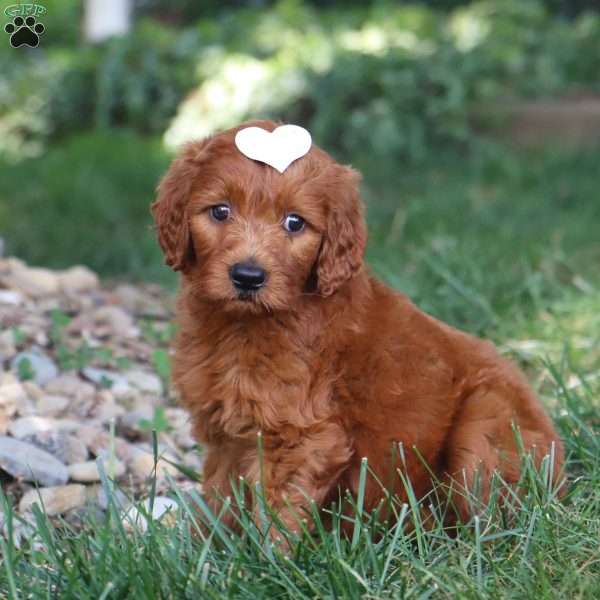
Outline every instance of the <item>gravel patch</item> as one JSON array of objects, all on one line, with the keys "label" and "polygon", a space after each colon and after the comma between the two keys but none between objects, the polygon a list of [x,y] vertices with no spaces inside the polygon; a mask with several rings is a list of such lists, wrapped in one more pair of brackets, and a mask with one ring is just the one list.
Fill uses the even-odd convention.
[{"label": "gravel patch", "polygon": [[[36,502],[43,505],[49,518],[76,516],[83,510],[107,510],[107,499],[101,483],[101,471],[114,480],[125,511],[132,501],[147,499],[154,476],[158,495],[155,511],[172,512],[172,500],[164,496],[173,480],[182,486],[196,486],[175,465],[201,470],[202,457],[192,437],[188,414],[179,407],[164,371],[172,333],[173,297],[156,285],[104,284],[89,268],[78,266],[59,271],[30,266],[15,258],[0,258],[0,480],[4,491],[25,519]],[[155,464],[152,446],[152,429],[157,431],[159,461]],[[129,514],[127,521],[144,527],[144,519],[139,513]]]}]

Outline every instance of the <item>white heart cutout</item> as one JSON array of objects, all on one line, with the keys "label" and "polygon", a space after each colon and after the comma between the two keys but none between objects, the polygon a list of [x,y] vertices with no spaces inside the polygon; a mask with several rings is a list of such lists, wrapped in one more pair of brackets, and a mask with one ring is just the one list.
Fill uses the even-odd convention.
[{"label": "white heart cutout", "polygon": [[302,127],[295,125],[282,125],[270,132],[259,127],[249,127],[238,131],[235,137],[235,143],[238,149],[248,158],[262,162],[271,166],[282,174],[295,160],[307,154],[311,147],[312,141],[310,133]]}]

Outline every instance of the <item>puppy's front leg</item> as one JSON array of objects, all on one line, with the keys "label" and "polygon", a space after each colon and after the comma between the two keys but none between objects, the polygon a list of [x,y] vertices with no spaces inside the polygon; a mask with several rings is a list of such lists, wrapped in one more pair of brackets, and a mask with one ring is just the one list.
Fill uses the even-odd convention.
[{"label": "puppy's front leg", "polygon": [[[311,500],[320,506],[350,461],[352,452],[348,438],[343,428],[338,423],[325,421],[303,429],[288,428],[285,432],[269,433],[263,435],[262,456],[257,457],[259,462],[254,468],[260,470],[252,475],[255,480],[262,478],[266,503],[274,510],[285,527],[292,532],[299,532],[301,528],[300,520],[309,518]],[[258,517],[258,506],[254,509]]]}]

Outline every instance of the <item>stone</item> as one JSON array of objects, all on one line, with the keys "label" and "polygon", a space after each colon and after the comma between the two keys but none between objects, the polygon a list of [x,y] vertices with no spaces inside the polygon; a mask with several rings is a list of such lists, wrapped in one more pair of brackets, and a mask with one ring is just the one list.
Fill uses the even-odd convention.
[{"label": "stone", "polygon": [[32,381],[23,381],[22,384],[29,398],[37,402],[43,397],[46,393],[38,384]]},{"label": "stone", "polygon": [[68,407],[70,402],[68,398],[64,396],[52,395],[45,395],[40,398],[37,403],[37,411],[39,415],[44,416],[55,417],[61,415]]},{"label": "stone", "polygon": [[98,394],[98,401],[92,412],[92,416],[99,422],[104,423],[117,419],[126,413],[126,409],[121,405],[116,403],[114,395],[110,390],[101,390]]},{"label": "stone", "polygon": [[190,451],[185,454],[183,461],[186,466],[194,470],[196,474],[201,475],[204,465],[204,455],[199,453],[198,451]]},{"label": "stone", "polygon": [[[109,506],[109,497],[103,485],[99,484],[93,484],[85,487],[88,501],[95,503],[103,510],[107,510]],[[124,509],[132,504],[126,494],[116,487],[112,487],[111,492],[112,499],[118,508]]]},{"label": "stone", "polygon": [[138,369],[133,369],[124,373],[125,376],[129,384],[133,387],[143,392],[156,395],[162,394],[162,383],[160,378],[155,374],[151,372]]},{"label": "stone", "polygon": [[122,523],[125,529],[129,531],[136,529],[142,532],[146,531],[148,525],[148,521],[145,515],[148,514],[154,520],[159,520],[171,525],[175,523],[178,509],[178,505],[176,501],[165,496],[156,496],[152,504],[149,498],[143,502],[143,511],[133,505],[123,516]]},{"label": "stone", "polygon": [[84,381],[73,375],[67,374],[63,374],[47,384],[44,391],[49,394],[68,397],[70,401],[68,410],[70,414],[82,418],[87,417],[95,404],[96,389],[88,382]]},{"label": "stone", "polygon": [[64,374],[58,377],[47,384],[45,388],[46,392],[50,394],[65,396],[80,401],[93,399],[95,395],[95,389],[90,383],[83,381],[74,375]]},{"label": "stone", "polygon": [[31,416],[17,418],[9,424],[9,430],[12,436],[19,439],[42,432],[55,431],[72,431],[77,429],[80,425],[78,422],[66,419],[56,419],[48,417]]},{"label": "stone", "polygon": [[[86,461],[88,462],[77,463],[69,465],[68,470],[69,476],[71,480],[81,482],[96,482],[101,480],[99,468],[96,461]],[[111,461],[107,459],[103,461],[104,471],[108,477],[117,478],[121,477],[125,472],[125,467],[123,463],[118,460]]]},{"label": "stone", "polygon": [[190,416],[188,412],[183,409],[175,407],[170,407],[165,410],[165,416],[168,422],[170,427],[174,429],[179,429],[183,427],[190,422]]},{"label": "stone", "polygon": [[23,295],[19,291],[13,290],[0,289],[0,305],[18,306],[23,304],[25,300]]},{"label": "stone", "polygon": [[119,373],[111,370],[87,367],[82,370],[82,374],[88,379],[100,387],[105,387],[118,396],[127,395],[131,389],[125,377]]},{"label": "stone", "polygon": [[39,349],[34,348],[30,350],[18,353],[12,360],[11,365],[12,371],[19,375],[19,365],[25,360],[29,361],[29,366],[27,370],[32,372],[33,381],[39,385],[43,386],[50,381],[58,376],[59,372],[57,367],[53,360],[46,355]]},{"label": "stone", "polygon": [[[142,450],[138,450],[132,460],[128,463],[128,467],[135,479],[139,482],[144,482],[148,479],[153,476],[155,464],[153,453]],[[159,480],[165,480],[169,476],[176,478],[180,473],[177,468],[165,460],[164,461],[164,454],[159,454],[156,466],[156,478]],[[177,459],[171,455],[166,458],[175,463]]]},{"label": "stone", "polygon": [[183,505],[201,513],[203,512],[201,505],[201,499],[203,495],[203,487],[200,483],[188,480],[182,481],[177,484],[178,495],[180,498]]},{"label": "stone", "polygon": [[[13,520],[12,537],[12,542],[17,550],[26,543],[27,543],[32,550],[43,551],[34,518],[31,513],[25,513],[20,520]],[[7,527],[5,525],[2,531],[3,537],[8,537]]]},{"label": "stone", "polygon": [[29,417],[37,415],[37,409],[35,404],[28,395],[24,401],[20,402],[17,408],[17,412],[16,414],[20,417]]},{"label": "stone", "polygon": [[19,505],[19,511],[23,513],[31,509],[34,504],[39,504],[44,513],[49,516],[53,516],[63,514],[74,509],[82,507],[86,501],[86,491],[84,485],[76,484],[63,485],[29,490],[21,499]]},{"label": "stone", "polygon": [[5,436],[0,436],[0,468],[16,478],[32,481],[44,486],[52,486],[65,484],[68,479],[68,471],[66,466],[50,454],[28,443]]},{"label": "stone", "polygon": [[165,412],[165,416],[172,431],[172,435],[177,446],[187,450],[193,448],[197,443],[192,434],[192,426],[189,414],[187,411],[179,408],[167,408]]},{"label": "stone", "polygon": [[87,447],[79,438],[64,431],[56,431],[55,430],[38,432],[24,437],[23,441],[30,443],[43,450],[51,454],[66,465],[77,463],[81,463],[87,461],[89,455]]},{"label": "stone", "polygon": [[35,332],[33,338],[33,342],[39,347],[47,347],[49,344],[49,338],[46,332],[41,330]]},{"label": "stone", "polygon": [[187,425],[184,431],[179,431],[175,432],[173,436],[175,442],[178,447],[183,449],[188,450],[192,449],[197,446],[197,440],[192,436],[191,431],[191,425]]},{"label": "stone", "polygon": [[5,373],[0,380],[0,407],[8,417],[12,417],[17,411],[20,406],[28,400],[27,394],[23,386],[12,373]]},{"label": "stone", "polygon": [[36,310],[31,310],[25,313],[25,319],[21,321],[18,327],[20,332],[20,338],[25,342],[35,338],[36,334],[42,333],[45,335],[46,330],[50,325],[50,319],[39,311],[35,305]]},{"label": "stone", "polygon": [[0,408],[0,435],[5,435],[8,431],[8,426],[10,422],[10,418],[2,408]]},{"label": "stone", "polygon": [[147,393],[143,393],[138,390],[133,390],[131,395],[127,398],[130,400],[128,407],[133,411],[144,411],[150,409],[154,410],[156,408],[160,406],[164,406],[164,401],[161,397]]},{"label": "stone", "polygon": [[137,287],[127,284],[120,284],[114,291],[119,302],[132,314],[141,314],[160,317],[167,317],[168,311],[159,302],[145,291],[143,291]]},{"label": "stone", "polygon": [[98,457],[106,458],[111,452],[111,448],[114,448],[115,455],[120,460],[126,462],[132,459],[134,455],[134,447],[126,441],[117,436],[112,437],[108,432],[94,426],[83,425],[78,429],[77,434],[78,438],[85,443],[91,453]]},{"label": "stone", "polygon": [[137,438],[141,435],[149,435],[150,432],[141,427],[142,420],[151,420],[154,415],[154,408],[151,406],[145,406],[145,407],[127,412],[119,419],[118,424],[119,432],[126,437],[131,438]]},{"label": "stone", "polygon": [[10,328],[0,332],[0,362],[6,361],[12,359],[15,355],[17,353],[15,336],[14,335],[14,331]]},{"label": "stone", "polygon": [[16,259],[8,259],[10,271],[3,275],[1,279],[5,286],[11,289],[16,290],[32,298],[40,298],[49,295],[57,294],[60,289],[59,279],[57,273],[47,269],[30,267],[26,266],[23,262]]},{"label": "stone", "polygon": [[93,290],[99,288],[99,279],[96,274],[85,266],[78,265],[58,273],[58,279],[60,287],[64,292],[71,293],[75,293]]},{"label": "stone", "polygon": [[116,306],[105,306],[96,310],[93,316],[94,323],[96,327],[100,327],[104,326],[107,330],[107,334],[117,337],[136,337],[139,333],[134,321],[133,317],[120,307]]},{"label": "stone", "polygon": [[78,437],[93,453],[94,451],[92,447],[96,443],[96,439],[104,436],[108,437],[110,435],[108,433],[99,427],[88,425],[83,425],[78,431]]},{"label": "stone", "polygon": [[72,528],[80,531],[85,527],[89,529],[90,525],[104,522],[105,513],[97,503],[93,503],[87,502],[85,506],[72,510],[65,514],[63,518],[65,522],[69,524]]}]

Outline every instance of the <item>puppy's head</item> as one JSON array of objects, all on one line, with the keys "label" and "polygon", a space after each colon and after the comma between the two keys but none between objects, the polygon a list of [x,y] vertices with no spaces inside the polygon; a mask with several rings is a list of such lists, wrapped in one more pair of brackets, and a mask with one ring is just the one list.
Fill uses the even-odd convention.
[{"label": "puppy's head", "polygon": [[234,140],[236,132],[243,127],[256,126],[271,131],[278,125],[269,121],[259,121],[246,124],[202,141],[188,144],[174,161],[158,187],[158,197],[152,206],[160,243],[170,267],[183,272],[185,284],[192,287],[192,293],[221,304],[226,308],[256,312],[290,309],[303,294],[331,295],[361,268],[366,239],[366,232],[358,190],[359,176],[354,170],[338,164],[316,146],[281,173],[269,166],[247,158],[235,147]]}]

